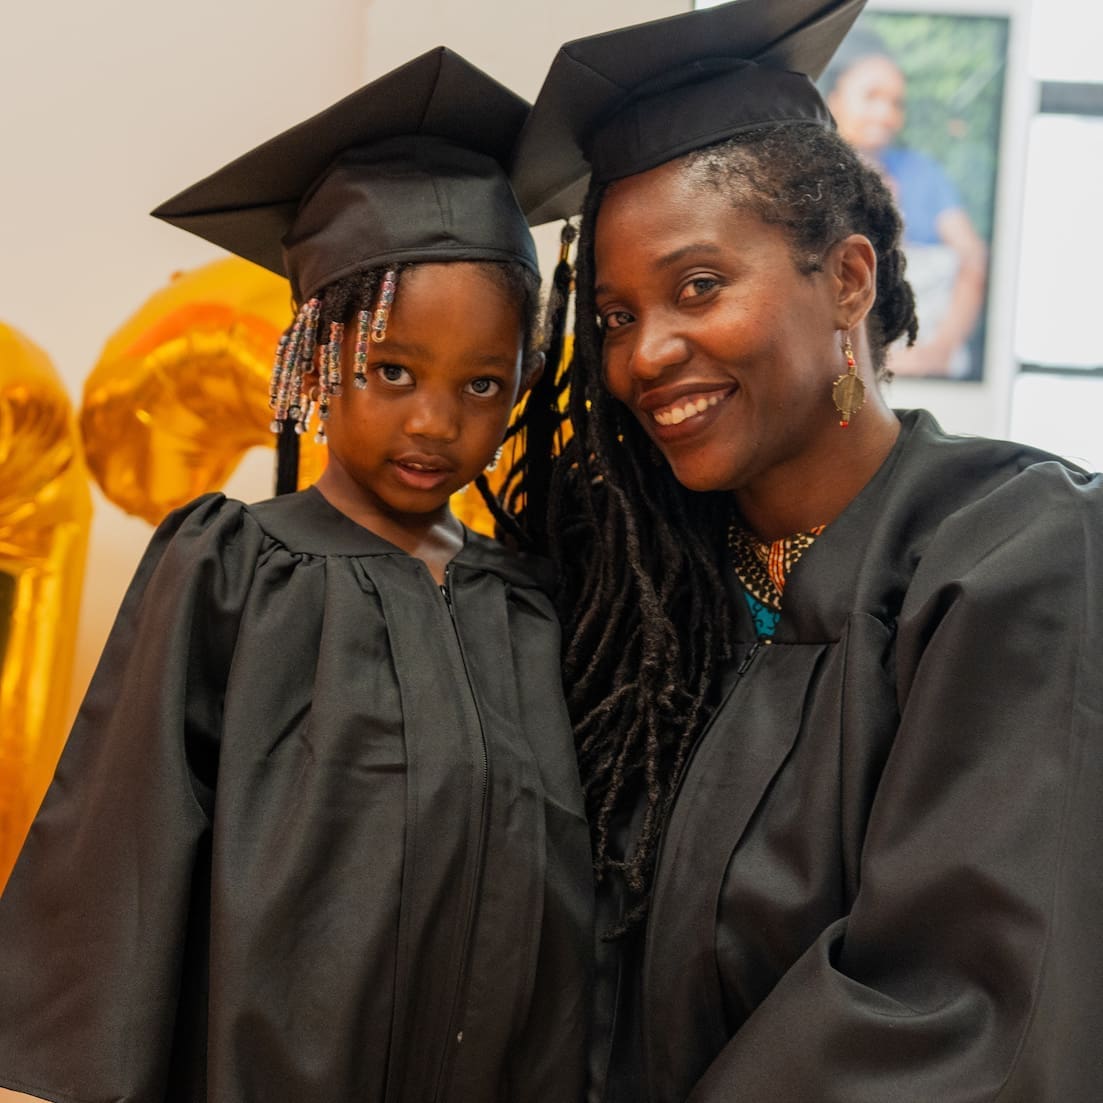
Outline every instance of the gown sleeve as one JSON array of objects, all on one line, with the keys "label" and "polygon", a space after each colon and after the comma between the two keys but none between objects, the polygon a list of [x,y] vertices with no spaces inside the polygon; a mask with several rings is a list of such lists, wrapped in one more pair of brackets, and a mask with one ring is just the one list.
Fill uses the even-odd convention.
[{"label": "gown sleeve", "polygon": [[1103,815],[1103,477],[1086,478],[1046,462],[943,523],[921,560],[899,618],[896,661],[901,724],[872,805],[861,862],[860,886],[849,914],[826,929],[715,1058],[690,1095],[691,1103],[932,1103],[1088,1103],[1103,1097],[1103,876],[1100,864]]},{"label": "gown sleeve", "polygon": [[240,609],[254,573],[256,529],[247,523],[243,506],[212,494],[174,512],[157,530],[126,594],[47,794],[0,902],[0,1085],[60,1103],[164,1099],[194,889],[207,862],[223,692]]}]

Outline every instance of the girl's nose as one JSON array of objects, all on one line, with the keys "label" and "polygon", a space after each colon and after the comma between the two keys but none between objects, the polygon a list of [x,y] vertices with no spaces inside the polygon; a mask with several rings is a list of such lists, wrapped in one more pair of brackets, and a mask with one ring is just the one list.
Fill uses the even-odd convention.
[{"label": "girl's nose", "polygon": [[407,416],[404,427],[407,435],[445,442],[451,442],[457,438],[459,430],[459,420],[455,402],[448,396],[423,393],[415,398]]}]

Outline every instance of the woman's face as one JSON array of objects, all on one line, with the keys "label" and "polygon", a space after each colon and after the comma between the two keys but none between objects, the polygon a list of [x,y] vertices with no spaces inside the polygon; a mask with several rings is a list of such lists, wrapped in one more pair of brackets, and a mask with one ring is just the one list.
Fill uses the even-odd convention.
[{"label": "woman's face", "polygon": [[840,135],[860,152],[874,153],[889,146],[904,125],[906,84],[903,74],[890,58],[872,55],[860,59],[846,69],[826,98],[827,105],[836,119]]},{"label": "woman's face", "polygon": [[595,232],[596,304],[602,330],[605,385],[633,414],[663,454],[680,482],[691,490],[753,490],[776,485],[776,479],[796,478],[840,429],[830,395],[831,385],[842,369],[837,312],[837,282],[827,272],[801,273],[795,265],[786,232],[734,204],[720,191],[694,180],[678,161],[610,185],[600,209]]}]

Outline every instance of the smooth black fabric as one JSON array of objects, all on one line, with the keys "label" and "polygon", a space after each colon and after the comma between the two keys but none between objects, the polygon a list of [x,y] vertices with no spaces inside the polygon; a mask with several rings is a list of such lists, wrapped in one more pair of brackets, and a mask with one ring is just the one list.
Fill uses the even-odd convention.
[{"label": "smooth black fabric", "polygon": [[494,159],[441,139],[419,136],[396,138],[342,154],[305,197],[283,240],[286,267],[299,302],[340,278],[365,267],[417,262],[479,261],[522,262],[538,276],[538,262],[533,238],[504,172]]},{"label": "smooth black fabric", "polygon": [[40,814],[0,903],[0,1084],[64,1103],[171,1100],[272,1103],[577,1100],[582,1096],[592,918],[588,836],[559,676],[559,629],[549,601],[530,567],[474,533],[449,568],[450,608],[425,566],[354,523],[312,489],[252,507],[211,495],[173,514],[157,531],[126,598]]},{"label": "smooth black fabric", "polygon": [[[645,946],[619,944],[603,949],[591,1099],[659,1103],[1096,1103],[1103,1098],[1103,867],[1103,480],[1022,445],[946,436],[926,413],[908,413],[896,446],[874,478],[803,556],[789,578],[774,643],[759,646],[742,678],[734,670],[755,645],[752,622],[734,586],[731,607],[741,641],[722,705],[695,748],[662,841]],[[599,926],[617,913],[612,893],[601,890]]]}]

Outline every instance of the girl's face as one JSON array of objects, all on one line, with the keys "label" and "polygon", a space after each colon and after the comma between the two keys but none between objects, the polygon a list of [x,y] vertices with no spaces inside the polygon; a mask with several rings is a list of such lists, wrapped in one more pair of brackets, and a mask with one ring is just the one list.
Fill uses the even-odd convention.
[{"label": "girl's face", "polygon": [[840,135],[860,152],[875,153],[889,146],[903,127],[905,119],[905,78],[895,63],[887,57],[872,55],[858,60],[843,73],[825,100],[836,120]]},{"label": "girl's face", "polygon": [[598,317],[603,328],[603,366],[606,386],[633,414],[668,461],[677,479],[691,491],[752,490],[791,485],[840,430],[829,390],[843,368],[837,312],[837,284],[829,269],[806,276],[796,268],[785,231],[734,205],[721,191],[694,181],[677,161],[610,185],[600,207],[595,234],[595,286]]},{"label": "girl's face", "polygon": [[383,342],[369,342],[365,390],[354,386],[355,326],[347,326],[342,351],[342,394],[332,400],[327,429],[330,465],[339,467],[345,485],[355,486],[365,512],[389,526],[406,522],[422,525],[447,515],[449,496],[473,480],[484,468],[502,442],[513,407],[521,391],[524,334],[520,304],[512,293],[477,263],[457,262],[419,265],[402,272]]}]

